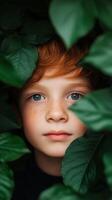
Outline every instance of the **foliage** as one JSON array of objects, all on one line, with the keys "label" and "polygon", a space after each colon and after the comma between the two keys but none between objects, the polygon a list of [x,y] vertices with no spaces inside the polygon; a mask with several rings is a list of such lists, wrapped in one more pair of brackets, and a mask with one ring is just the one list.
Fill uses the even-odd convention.
[{"label": "foliage", "polygon": [[14,187],[13,174],[12,172],[6,164],[7,163],[0,163],[0,198],[4,200],[6,199],[9,200],[11,199],[12,191],[12,190]]},{"label": "foliage", "polygon": [[26,146],[24,142],[19,136],[15,135],[12,133],[5,132],[0,134],[0,173],[0,199],[10,199],[11,197],[12,192],[14,187],[13,174],[12,170],[11,170],[7,164],[8,161],[12,161],[19,158],[20,157],[26,153],[30,152],[29,151],[26,147]]},{"label": "foliage", "polygon": [[[98,172],[98,162],[96,156],[97,149],[103,137],[103,134],[96,134],[91,132],[91,135],[88,131],[85,136],[73,141],[67,150],[64,158],[62,164],[62,174],[64,178],[64,182],[66,186],[67,185],[72,186],[75,191],[81,193],[79,194],[83,194],[87,193],[88,190],[93,187],[93,183],[95,182],[96,178],[99,179],[101,171],[101,169],[100,168]],[[75,159],[75,163],[74,161]]]},{"label": "foliage", "polygon": [[[0,69],[0,77],[1,81],[5,81],[4,82],[13,86],[21,87],[23,85],[24,81],[28,79],[29,75],[33,72],[36,62],[37,58],[37,54],[36,49],[27,45],[24,46],[20,45],[20,41],[19,40],[19,45],[17,49],[12,50],[12,53],[10,50],[14,48],[15,48],[15,44],[17,48],[18,43],[14,44],[14,47],[13,46],[13,42],[16,42],[14,38],[7,38],[9,39],[4,40],[4,44],[2,43],[1,55],[0,60],[1,61],[0,64],[1,68]],[[33,67],[27,67],[28,65]],[[11,42],[11,46],[9,46],[10,44]],[[19,69],[22,68],[22,70]]]},{"label": "foliage", "polygon": [[59,199],[60,200],[91,200],[89,199],[94,200],[94,199],[97,200],[101,200],[99,199],[105,200],[109,197],[108,192],[109,191],[97,192],[91,193],[93,192],[84,195],[80,195],[76,193],[75,193],[73,189],[64,185],[59,184],[54,186],[49,189],[45,190],[40,196],[39,200],[48,200],[50,199],[55,200]]},{"label": "foliage", "polygon": [[112,33],[111,31],[107,31],[106,33],[98,37],[91,47],[89,55],[86,57],[85,58],[85,62],[90,63],[100,70],[106,74],[111,75],[112,75],[112,60],[111,62],[112,53],[111,48],[112,50]]},{"label": "foliage", "polygon": [[[15,130],[19,130],[20,133],[21,124],[19,122],[18,116],[16,112],[15,107],[13,104],[13,92],[11,92],[10,87],[21,88],[26,81],[31,75],[36,65],[38,60],[38,56],[37,45],[46,41],[51,38],[54,31],[47,18],[43,18],[46,16],[46,8],[44,11],[44,6],[38,6],[39,10],[37,8],[35,11],[35,6],[37,7],[34,1],[14,1],[11,0],[7,1],[0,1],[0,90],[1,94],[0,105],[0,200],[10,200],[11,198],[14,187],[13,172],[9,166],[9,162],[19,158],[26,153],[30,153],[25,143],[21,137],[15,134]],[[42,15],[42,18],[38,21],[38,13]],[[37,17],[35,19],[35,14],[37,14]],[[17,101],[16,97],[15,95],[15,100]]]},{"label": "foliage", "polygon": [[[105,89],[104,89],[92,92],[92,94],[88,94],[85,98],[81,99],[80,102],[77,103],[77,106],[71,106],[71,108],[70,109],[76,113],[83,122],[87,124],[87,126],[91,128],[96,131],[105,130],[103,129],[110,130],[111,132],[112,128],[112,123],[111,118],[112,120],[112,114],[111,109],[112,111],[112,106],[110,102],[111,102],[112,96],[112,88],[107,88]],[[97,102],[96,100],[97,98]]]},{"label": "foliage", "polygon": [[[96,10],[94,1],[71,0],[60,0],[62,1],[53,0],[50,7],[50,13],[51,19],[55,27],[57,32],[58,32],[65,42],[66,46],[69,47],[81,37],[83,36],[90,31],[94,24],[96,14]],[[58,16],[57,14],[56,10],[58,10]]]},{"label": "foliage", "polygon": [[[109,80],[111,80],[112,68],[112,64],[111,57],[112,53],[111,49],[112,45],[112,0],[65,0],[36,0],[38,1],[30,0],[6,0],[8,1],[1,0],[0,3],[0,84],[1,97],[0,102],[0,172],[0,200],[10,200],[13,188],[14,189],[13,174],[8,165],[8,162],[16,159],[28,152],[25,144],[19,136],[14,135],[13,130],[22,128],[18,122],[18,118],[15,113],[10,100],[10,86],[20,88],[32,74],[38,61],[38,53],[37,49],[38,45],[47,41],[57,34],[61,37],[67,48],[70,48],[74,43],[78,42],[93,31],[98,32],[92,40],[90,48],[88,53],[82,61],[82,65],[97,69],[107,75]],[[90,131],[84,136],[74,141],[67,150],[62,165],[62,174],[64,181],[64,185],[58,185],[44,192],[40,198],[40,200],[54,199],[74,199],[79,200],[98,199],[105,199],[110,200],[112,197],[112,166],[111,168],[112,161],[111,157],[112,151],[112,144],[111,133],[107,132],[112,130],[112,107],[111,105],[112,97],[111,93],[112,89],[110,84],[109,88],[104,89],[93,92],[80,100],[77,104],[73,105],[70,109],[89,127]],[[102,191],[101,187],[104,183],[105,189]]]}]

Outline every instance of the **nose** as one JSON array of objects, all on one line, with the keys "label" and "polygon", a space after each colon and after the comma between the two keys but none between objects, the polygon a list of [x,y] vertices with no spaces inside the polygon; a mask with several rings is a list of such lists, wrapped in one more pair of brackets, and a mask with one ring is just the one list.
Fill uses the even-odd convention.
[{"label": "nose", "polygon": [[68,117],[67,108],[66,108],[60,104],[56,102],[57,103],[50,104],[47,111],[46,116],[46,120],[49,122],[63,122],[64,123],[68,121]]}]

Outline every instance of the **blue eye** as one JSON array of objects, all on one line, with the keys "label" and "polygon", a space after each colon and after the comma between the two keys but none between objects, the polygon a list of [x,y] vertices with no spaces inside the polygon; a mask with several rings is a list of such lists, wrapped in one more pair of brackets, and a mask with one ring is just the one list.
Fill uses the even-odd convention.
[{"label": "blue eye", "polygon": [[71,93],[68,97],[68,99],[75,101],[80,99],[83,95],[82,94],[73,92],[74,93]]},{"label": "blue eye", "polygon": [[45,97],[43,95],[39,94],[34,94],[33,96],[32,94],[32,99],[35,101],[40,101],[45,99]]}]

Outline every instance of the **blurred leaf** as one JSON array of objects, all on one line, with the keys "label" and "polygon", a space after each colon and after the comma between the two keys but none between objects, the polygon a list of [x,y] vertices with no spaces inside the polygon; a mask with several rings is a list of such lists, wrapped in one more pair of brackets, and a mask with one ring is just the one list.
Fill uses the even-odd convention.
[{"label": "blurred leaf", "polygon": [[[12,69],[14,68],[10,62],[5,58],[2,56],[0,56],[0,80],[6,83],[13,85],[15,85],[16,80],[15,74],[13,70]],[[16,83],[17,85],[18,83],[19,82]]]},{"label": "blurred leaf", "polygon": [[112,29],[112,1],[110,0],[95,0],[96,5],[97,9],[98,16],[97,16],[100,20],[102,22],[109,28]]},{"label": "blurred leaf", "polygon": [[2,165],[0,162],[0,200],[10,200],[12,195],[13,187],[14,189],[13,174],[12,172],[7,165],[2,163]]},{"label": "blurred leaf", "polygon": [[103,134],[97,133],[92,133],[87,135],[86,135],[75,140],[71,143],[66,152],[62,163],[62,173],[64,180],[65,185],[71,186],[75,191],[81,194],[84,194],[88,192],[89,190],[93,185],[93,183],[100,177],[97,177],[98,173],[97,171],[97,167],[95,157],[97,149],[103,137]]},{"label": "blurred leaf", "polygon": [[68,187],[65,186],[61,184],[57,184],[59,185],[56,185],[44,191],[40,196],[39,200],[46,200],[50,199],[55,200],[59,199],[60,200],[69,200],[67,199],[71,200],[75,200],[75,194],[73,190]]},{"label": "blurred leaf", "polygon": [[[2,54],[4,54],[0,56],[0,80],[10,85],[18,87],[22,87],[25,82],[31,75],[36,66],[37,59],[38,57],[38,53],[36,48],[28,45],[23,44],[21,40],[21,49],[19,42],[15,43],[15,40],[13,41],[11,37],[11,41],[7,40],[7,41],[3,47],[2,45]],[[17,49],[13,51],[11,51],[11,49],[16,48],[16,43],[17,45]],[[11,45],[11,42],[14,42],[14,44]],[[7,53],[7,51],[10,51],[10,53]]]},{"label": "blurred leaf", "polygon": [[81,37],[86,35],[92,28],[94,26],[96,13],[96,8],[93,0],[88,1],[80,0],[59,0],[53,0],[51,3],[50,10],[50,12],[49,10],[51,20],[57,32],[62,38],[64,41],[67,47],[69,48]]},{"label": "blurred leaf", "polygon": [[[112,150],[111,149],[110,153],[106,154],[105,155],[103,159],[104,161],[104,171],[106,175],[106,178],[111,190],[112,190]],[[111,141],[111,145],[110,143],[111,147],[112,149],[112,146],[112,139]]]},{"label": "blurred leaf", "polygon": [[87,95],[78,102],[71,106],[69,109],[73,111],[88,127],[96,131],[104,130],[104,129],[108,130],[112,130],[112,103],[111,105],[112,99],[112,89],[110,88],[106,89],[104,89],[93,92],[92,93]]},{"label": "blurred leaf", "polygon": [[91,193],[86,195],[80,195],[74,192],[71,188],[61,184],[57,184],[59,185],[56,185],[48,189],[41,193],[39,200],[58,200],[56,199],[63,200],[91,200],[89,199],[94,200],[107,200],[108,195],[109,196],[107,192],[103,191],[99,193],[100,192],[95,193]]},{"label": "blurred leaf", "polygon": [[20,127],[15,121],[11,121],[13,120],[11,119],[6,115],[4,115],[0,114],[0,132],[11,130],[20,128]]},{"label": "blurred leaf", "polygon": [[25,22],[23,28],[22,26],[21,33],[22,37],[27,43],[35,45],[43,43],[47,41],[51,38],[52,38],[54,34],[54,30],[50,22],[51,21],[45,20],[37,20],[34,18],[29,17]]},{"label": "blurred leaf", "polygon": [[22,40],[20,36],[16,34],[11,34],[9,35],[3,39],[3,40],[0,47],[0,52],[6,55],[16,51],[22,48],[23,44],[22,45]]},{"label": "blurred leaf", "polygon": [[0,162],[8,161],[12,161],[19,158],[26,153],[29,153],[30,152],[28,148],[27,148],[25,143],[23,139],[22,138],[18,136],[13,133],[13,134],[6,132],[5,133],[1,133],[0,136]]},{"label": "blurred leaf", "polygon": [[103,72],[109,75],[112,75],[112,58],[111,60],[112,56],[112,32],[106,32],[105,34],[97,38],[95,42],[93,44],[89,52],[89,54],[85,57],[84,61],[85,63],[89,63],[91,64]]},{"label": "blurred leaf", "polygon": [[106,133],[106,135],[103,141],[102,146],[100,152],[101,150],[101,157],[103,162],[104,168],[105,177],[109,186],[111,191],[112,191],[112,133],[110,132],[111,133]]}]

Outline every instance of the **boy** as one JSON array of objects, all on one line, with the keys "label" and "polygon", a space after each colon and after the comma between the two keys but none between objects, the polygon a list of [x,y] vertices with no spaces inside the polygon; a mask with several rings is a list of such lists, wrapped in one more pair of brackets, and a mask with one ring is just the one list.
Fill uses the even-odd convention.
[{"label": "boy", "polygon": [[81,136],[86,132],[87,128],[78,118],[73,112],[68,109],[70,105],[74,104],[81,98],[94,89],[98,88],[97,76],[92,70],[88,69],[82,67],[78,64],[80,60],[84,55],[86,51],[83,49],[81,52],[75,45],[67,52],[62,42],[57,39],[56,40],[50,41],[45,44],[40,46],[38,50],[39,52],[39,63],[32,76],[27,82],[21,91],[19,104],[22,122],[25,135],[27,139],[32,146],[34,150],[34,156],[26,166],[26,168],[24,172],[15,177],[16,185],[14,193],[13,200],[36,200],[41,192],[54,184],[58,182],[62,182],[61,173],[60,175],[61,167],[61,162],[64,156],[66,150],[72,141]]}]

